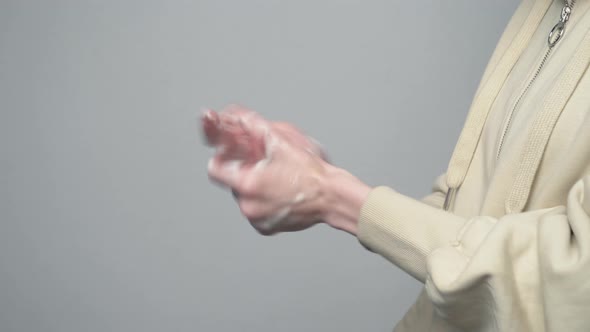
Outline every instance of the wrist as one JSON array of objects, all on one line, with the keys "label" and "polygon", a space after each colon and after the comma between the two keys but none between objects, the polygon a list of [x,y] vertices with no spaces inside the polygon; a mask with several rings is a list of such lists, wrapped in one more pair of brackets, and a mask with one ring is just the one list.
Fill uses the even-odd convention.
[{"label": "wrist", "polygon": [[358,227],[358,222],[361,210],[364,203],[372,188],[365,184],[347,171],[328,164],[325,179],[323,182],[324,202],[322,210],[322,218],[324,222],[334,228],[345,231],[356,236]]}]

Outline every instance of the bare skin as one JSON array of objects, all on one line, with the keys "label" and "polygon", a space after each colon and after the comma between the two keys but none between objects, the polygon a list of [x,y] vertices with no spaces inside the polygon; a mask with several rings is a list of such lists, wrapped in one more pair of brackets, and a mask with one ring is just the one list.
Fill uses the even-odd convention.
[{"label": "bare skin", "polygon": [[295,127],[287,123],[268,121],[256,113],[238,105],[232,105],[220,112],[209,110],[204,113],[202,120],[203,130],[207,143],[216,148],[216,153],[209,163],[209,176],[212,181],[232,191],[242,213],[259,233],[264,235],[303,230],[319,223],[325,223],[337,229],[356,235],[357,231],[357,222],[362,205],[371,189],[348,172],[329,163],[320,147]]}]

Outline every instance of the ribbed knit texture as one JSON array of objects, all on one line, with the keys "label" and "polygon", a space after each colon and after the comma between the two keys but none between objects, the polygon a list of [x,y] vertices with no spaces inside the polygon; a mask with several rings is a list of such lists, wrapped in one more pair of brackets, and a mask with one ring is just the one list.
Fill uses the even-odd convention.
[{"label": "ribbed knit texture", "polygon": [[[358,231],[359,239],[370,250],[380,254],[403,269],[418,280],[424,282],[426,275],[426,257],[433,249],[452,242],[463,223],[464,219],[398,193],[387,187],[377,187],[371,191],[368,198],[362,208]],[[445,222],[441,223],[442,218]]]},{"label": "ribbed knit texture", "polygon": [[537,1],[525,21],[523,27],[516,36],[508,49],[498,64],[487,83],[480,91],[480,93],[475,97],[463,129],[461,133],[456,147],[450,160],[447,175],[447,183],[450,188],[458,188],[464,179],[470,164],[481,135],[488,114],[495,99],[518,58],[528,44],[531,38],[548,9],[548,1],[544,0],[542,1]]},{"label": "ribbed knit texture", "polygon": [[[446,174],[436,181],[432,194],[419,202],[386,187],[377,187],[371,191],[361,210],[357,236],[364,246],[387,259],[426,284],[420,298],[396,327],[395,332],[509,332],[590,332],[590,283],[590,232],[590,133],[590,0],[577,0],[574,19],[578,23],[569,26],[565,39],[560,42],[515,118],[501,158],[496,160],[498,142],[508,105],[528,81],[529,73],[536,67],[550,28],[559,18],[558,8],[563,0],[522,3],[505,32],[479,88]],[[441,210],[444,193],[460,187],[451,213]],[[551,5],[550,15],[543,17]]]},{"label": "ribbed knit texture", "polygon": [[553,90],[546,98],[541,111],[534,121],[526,145],[527,149],[523,152],[522,157],[513,188],[506,202],[506,209],[507,213],[517,213],[523,211],[529,196],[533,182],[546,147],[552,132],[572,92],[585,72],[590,62],[590,31],[585,37],[575,54],[573,58],[567,65],[564,71],[560,76]]}]

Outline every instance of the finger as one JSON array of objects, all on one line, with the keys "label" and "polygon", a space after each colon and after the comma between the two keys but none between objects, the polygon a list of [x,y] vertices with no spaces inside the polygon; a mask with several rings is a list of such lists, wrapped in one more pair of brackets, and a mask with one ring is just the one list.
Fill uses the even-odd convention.
[{"label": "finger", "polygon": [[246,123],[252,127],[271,127],[271,122],[262,117],[260,114],[245,107],[237,104],[232,104],[225,107],[220,113],[221,115],[225,116],[229,116],[235,119],[239,119]]},{"label": "finger", "polygon": [[276,121],[274,122],[273,123],[273,127],[278,129],[282,131],[291,132],[302,133],[302,131],[301,130],[290,123],[282,121]]},{"label": "finger", "polygon": [[288,123],[284,122],[274,122],[273,125],[274,132],[275,132],[287,142],[295,146],[307,149],[311,149],[313,147],[310,141],[306,139],[306,136],[298,129],[292,125]]},{"label": "finger", "polygon": [[241,124],[230,127],[232,128],[226,127],[222,130],[223,132],[221,142],[223,148],[218,152],[222,154],[224,159],[238,159],[248,163],[257,161],[263,157],[263,154],[259,152],[264,149],[263,148],[261,140],[248,128],[245,127]]},{"label": "finger", "polygon": [[268,216],[269,217],[259,219],[255,221],[251,221],[251,222],[261,234],[266,235],[271,235],[280,231],[281,225],[287,217],[291,211],[291,207],[285,207],[280,209],[273,214]]},{"label": "finger", "polygon": [[241,212],[249,221],[256,230],[265,235],[269,235],[277,232],[281,225],[281,224],[289,214],[292,209],[288,206],[280,207],[270,211],[262,205],[257,200],[245,199],[240,199],[238,203]]},{"label": "finger", "polygon": [[242,171],[241,169],[242,161],[238,160],[224,160],[221,155],[217,155],[210,159],[208,166],[208,174],[210,179],[214,182],[224,187],[235,188],[239,185],[239,181],[242,176]]},{"label": "finger", "polygon": [[319,222],[320,218],[313,214],[303,214],[297,216],[293,215],[295,212],[292,207],[285,206],[276,210],[272,213],[266,214],[264,216],[249,220],[253,227],[262,235],[272,235],[281,232],[293,232],[302,230],[310,227]]},{"label": "finger", "polygon": [[255,117],[258,115],[256,112],[249,109],[241,105],[237,104],[230,104],[222,109],[221,113],[231,115],[233,116],[246,118]]},{"label": "finger", "polygon": [[329,159],[321,143],[312,137],[307,135],[301,130],[293,125],[287,122],[274,122],[273,127],[283,134],[288,141],[297,145],[302,145],[305,149],[311,153],[319,156],[326,161],[330,160]]},{"label": "finger", "polygon": [[203,130],[207,144],[219,147],[225,159],[244,159],[249,156],[250,148],[252,144],[252,134],[248,132],[249,128],[246,127],[243,120],[232,115],[224,114],[219,114],[211,110],[205,110],[202,119],[202,124]]},{"label": "finger", "polygon": [[220,123],[218,114],[211,110],[207,109],[203,111],[201,119],[202,132],[203,132],[206,144],[213,146],[217,145],[219,142],[221,134],[220,127]]},{"label": "finger", "polygon": [[244,135],[244,144],[246,144],[246,148],[248,151],[248,157],[246,160],[250,163],[257,162],[261,160],[266,158],[266,149],[265,138],[267,131],[259,128],[255,128],[250,124],[246,122],[241,120],[240,122]]},{"label": "finger", "polygon": [[268,133],[268,128],[261,126],[252,126],[252,124],[245,121],[241,118],[232,116],[227,114],[220,114],[220,121],[222,124],[222,138],[219,143],[224,146],[223,154],[225,159],[241,159],[248,163],[253,163],[265,158],[265,151],[264,136]]},{"label": "finger", "polygon": [[252,225],[263,235],[272,235],[281,232],[294,232],[306,229],[320,222],[321,219],[317,212],[309,211],[297,211],[297,208],[293,205],[288,205],[276,209],[271,213],[262,214],[263,217],[256,219],[249,220]]},{"label": "finger", "polygon": [[239,118],[229,114],[219,113],[219,125],[221,132],[222,136],[221,138],[223,143],[229,143],[234,144],[237,136],[243,135],[243,129],[240,123]]},{"label": "finger", "polygon": [[[236,107],[231,108],[231,109],[217,113],[211,111],[204,113],[204,128],[210,143],[213,144],[219,148],[218,152],[225,160],[236,159],[241,159],[248,163],[254,163],[270,156],[269,155],[265,142],[271,127],[268,122],[258,117],[251,111]],[[256,120],[251,120],[256,116]],[[247,120],[248,115],[250,120]]]},{"label": "finger", "polygon": [[234,117],[220,114],[210,110],[206,110],[203,114],[202,123],[203,121],[203,131],[205,135],[207,143],[218,148],[218,153],[224,155],[224,159],[242,159],[245,155],[246,150],[244,147],[248,147],[247,134],[239,123],[240,121]]}]

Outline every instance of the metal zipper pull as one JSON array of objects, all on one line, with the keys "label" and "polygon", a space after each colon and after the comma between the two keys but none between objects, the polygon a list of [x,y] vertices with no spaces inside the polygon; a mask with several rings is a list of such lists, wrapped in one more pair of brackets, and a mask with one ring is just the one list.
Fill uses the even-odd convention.
[{"label": "metal zipper pull", "polygon": [[570,18],[572,9],[575,2],[570,5],[567,1],[562,10],[561,17],[560,21],[553,27],[549,34],[548,39],[548,44],[551,49],[560,41],[563,36],[565,32],[565,27]]}]

